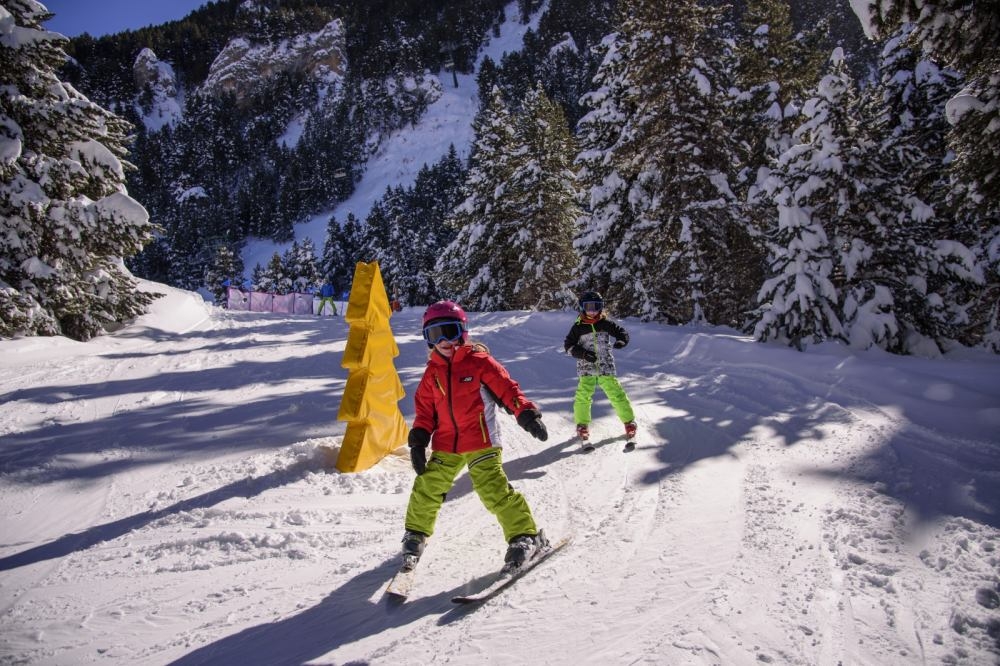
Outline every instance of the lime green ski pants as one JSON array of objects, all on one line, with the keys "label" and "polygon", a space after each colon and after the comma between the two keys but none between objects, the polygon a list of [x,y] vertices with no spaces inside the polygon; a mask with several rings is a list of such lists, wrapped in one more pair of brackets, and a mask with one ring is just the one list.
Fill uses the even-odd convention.
[{"label": "lime green ski pants", "polygon": [[523,495],[512,488],[502,467],[502,450],[498,447],[492,447],[462,454],[433,451],[424,473],[415,477],[406,513],[405,528],[431,535],[440,509],[458,474],[463,468],[468,467],[473,488],[486,508],[495,515],[503,531],[506,542],[515,536],[537,534],[537,528],[528,505]]},{"label": "lime green ski pants", "polygon": [[329,303],[330,307],[334,316],[338,315],[336,304],[333,297],[325,297],[320,299],[320,300],[317,312],[318,315],[322,315],[326,304]]},{"label": "lime green ski pants", "polygon": [[580,375],[574,401],[574,417],[577,424],[589,424],[591,420],[591,411],[593,396],[597,386],[600,386],[609,399],[614,410],[623,423],[634,421],[634,412],[628,397],[619,382],[616,376],[612,375]]}]

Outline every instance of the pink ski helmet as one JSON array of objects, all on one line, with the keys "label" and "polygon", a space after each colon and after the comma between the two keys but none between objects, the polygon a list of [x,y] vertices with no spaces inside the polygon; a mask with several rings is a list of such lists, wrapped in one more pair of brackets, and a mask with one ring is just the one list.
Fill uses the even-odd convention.
[{"label": "pink ski helmet", "polygon": [[422,319],[424,337],[429,347],[433,347],[434,343],[428,337],[428,328],[434,325],[449,322],[457,322],[461,328],[461,340],[463,345],[468,341],[467,316],[463,309],[455,301],[443,300],[432,304],[426,309]]}]

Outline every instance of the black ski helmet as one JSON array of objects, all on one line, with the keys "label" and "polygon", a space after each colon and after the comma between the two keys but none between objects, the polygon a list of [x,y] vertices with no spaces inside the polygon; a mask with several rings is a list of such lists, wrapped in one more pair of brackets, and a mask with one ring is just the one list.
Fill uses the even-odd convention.
[{"label": "black ski helmet", "polygon": [[595,291],[586,291],[580,297],[578,303],[578,308],[581,313],[585,313],[585,303],[597,303],[597,312],[602,312],[604,308],[604,300],[601,294]]}]

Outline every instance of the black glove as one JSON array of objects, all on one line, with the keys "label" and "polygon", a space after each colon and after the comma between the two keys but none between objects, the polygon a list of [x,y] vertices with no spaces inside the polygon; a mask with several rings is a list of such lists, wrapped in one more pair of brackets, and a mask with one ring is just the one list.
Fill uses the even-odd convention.
[{"label": "black glove", "polygon": [[597,355],[593,350],[587,349],[578,345],[574,345],[570,350],[570,354],[575,358],[584,360],[592,363],[597,361]]},{"label": "black glove", "polygon": [[534,437],[542,441],[546,441],[548,436],[547,430],[541,419],[541,415],[539,411],[534,409],[525,409],[521,413],[517,418],[518,424],[525,430]]},{"label": "black glove", "polygon": [[408,443],[410,450],[411,463],[416,474],[420,475],[425,471],[426,465],[426,449],[430,440],[430,433],[422,428],[415,428],[410,431],[408,438]]},{"label": "black glove", "polygon": [[627,340],[625,340],[619,339],[614,342],[613,347],[615,349],[620,349],[624,348],[628,343]]}]

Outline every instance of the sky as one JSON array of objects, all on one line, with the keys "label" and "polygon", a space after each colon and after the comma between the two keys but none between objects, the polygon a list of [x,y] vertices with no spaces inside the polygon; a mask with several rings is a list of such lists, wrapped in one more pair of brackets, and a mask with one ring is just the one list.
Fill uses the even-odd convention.
[{"label": "sky", "polygon": [[182,18],[199,7],[207,4],[212,0],[154,0],[150,1],[138,0],[42,0],[42,2],[55,16],[44,25],[48,29],[72,38],[86,32],[94,37],[161,24]]}]

